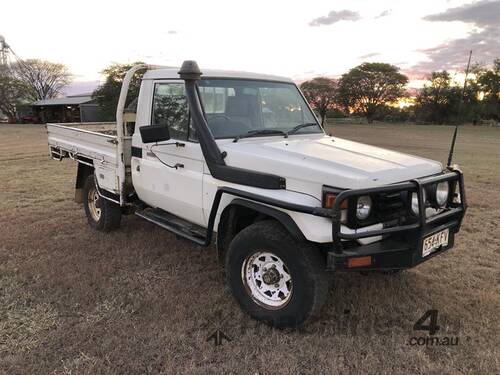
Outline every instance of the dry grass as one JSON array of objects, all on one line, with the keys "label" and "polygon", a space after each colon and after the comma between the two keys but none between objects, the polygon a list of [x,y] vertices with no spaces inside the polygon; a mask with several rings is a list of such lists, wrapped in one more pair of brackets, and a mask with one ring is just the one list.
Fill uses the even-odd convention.
[{"label": "dry grass", "polygon": [[[69,161],[57,162],[48,159],[44,127],[29,125],[0,125],[0,373],[129,373],[318,373],[499,373],[500,249],[499,227],[500,219],[500,133],[498,129],[468,127],[461,130],[456,150],[456,161],[462,165],[466,176],[470,208],[453,251],[397,276],[338,274],[321,318],[308,324],[301,330],[278,331],[259,325],[240,312],[218,271],[213,248],[201,249],[135,217],[126,217],[119,231],[106,235],[89,230],[82,208],[72,201],[76,165]],[[403,126],[351,126],[334,126],[330,131],[340,136],[445,161],[452,131],[451,127]],[[458,336],[458,346],[408,346],[414,322],[429,308],[439,309],[439,336]],[[205,339],[217,327],[218,312],[227,318],[222,324],[223,330],[233,341],[216,347]]]}]

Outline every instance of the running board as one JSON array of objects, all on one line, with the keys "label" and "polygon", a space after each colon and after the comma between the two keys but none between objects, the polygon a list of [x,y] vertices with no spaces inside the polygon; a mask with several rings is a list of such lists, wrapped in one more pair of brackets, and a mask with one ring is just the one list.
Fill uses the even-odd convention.
[{"label": "running board", "polygon": [[205,228],[180,218],[161,209],[157,208],[147,208],[135,212],[136,215],[146,220],[172,232],[175,234],[192,241],[199,245],[207,246],[207,232]]}]

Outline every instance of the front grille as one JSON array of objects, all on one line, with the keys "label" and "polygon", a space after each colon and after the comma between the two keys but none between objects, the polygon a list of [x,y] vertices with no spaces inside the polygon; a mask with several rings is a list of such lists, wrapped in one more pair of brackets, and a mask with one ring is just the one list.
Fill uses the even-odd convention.
[{"label": "front grille", "polygon": [[397,192],[395,193],[381,193],[377,195],[377,209],[382,215],[386,215],[392,212],[399,211],[405,207],[405,203],[402,197],[403,193]]},{"label": "front grille", "polygon": [[379,222],[395,221],[400,225],[407,215],[407,196],[406,192],[396,192],[394,193],[381,193],[376,196],[377,203],[374,208],[376,210],[374,214]]}]

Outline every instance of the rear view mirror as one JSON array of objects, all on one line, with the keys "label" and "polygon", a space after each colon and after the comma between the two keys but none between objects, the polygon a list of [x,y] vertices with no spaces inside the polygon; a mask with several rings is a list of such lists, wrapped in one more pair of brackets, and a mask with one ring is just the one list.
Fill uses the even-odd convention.
[{"label": "rear view mirror", "polygon": [[141,137],[143,143],[152,143],[166,141],[170,139],[170,135],[169,132],[168,127],[161,125],[151,125],[147,126],[143,126],[139,128]]}]

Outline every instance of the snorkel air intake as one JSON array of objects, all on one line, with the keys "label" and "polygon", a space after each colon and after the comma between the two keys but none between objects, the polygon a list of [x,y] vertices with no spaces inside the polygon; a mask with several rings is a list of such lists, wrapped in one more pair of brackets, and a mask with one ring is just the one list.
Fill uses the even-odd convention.
[{"label": "snorkel air intake", "polygon": [[197,132],[197,136],[199,140],[205,160],[213,174],[210,164],[225,165],[225,164],[222,154],[219,149],[209,128],[201,106],[201,102],[197,85],[197,81],[201,78],[202,73],[195,61],[189,60],[184,61],[178,73],[181,79],[185,80],[185,89],[191,116],[193,122]]},{"label": "snorkel air intake", "polygon": [[268,189],[286,189],[286,180],[279,176],[235,167],[227,166],[224,160],[225,154],[221,153],[210,129],[203,109],[197,82],[201,77],[202,73],[195,61],[188,60],[184,61],[178,73],[180,78],[184,80],[186,95],[189,107],[190,113],[205,160],[212,176],[217,179],[238,184]]}]

